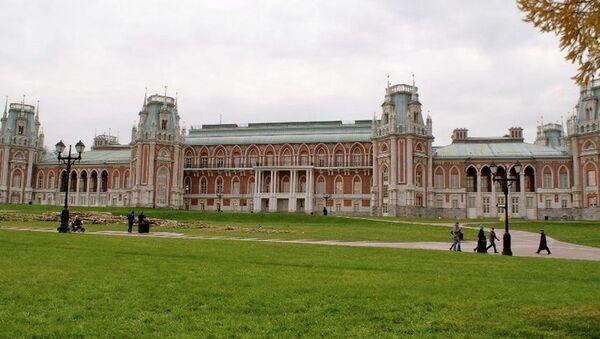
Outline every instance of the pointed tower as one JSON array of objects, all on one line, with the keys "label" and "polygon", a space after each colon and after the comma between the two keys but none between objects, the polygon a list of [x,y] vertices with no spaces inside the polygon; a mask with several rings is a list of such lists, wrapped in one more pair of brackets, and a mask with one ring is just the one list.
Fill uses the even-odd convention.
[{"label": "pointed tower", "polygon": [[132,128],[131,155],[132,188],[131,193],[131,201],[134,206],[145,207],[161,207],[180,208],[183,204],[183,161],[182,150],[185,139],[180,127],[180,117],[178,113],[175,98],[168,96],[165,87],[165,95],[156,94],[149,97],[145,93],[143,107],[140,112],[137,127]]},{"label": "pointed tower", "polygon": [[568,134],[567,138],[573,158],[573,183],[572,187],[573,201],[573,207],[583,208],[590,212],[584,213],[594,213],[592,218],[596,218],[600,217],[600,209],[598,208],[600,201],[600,187],[598,183],[600,180],[600,140],[600,111],[598,101],[600,98],[600,79],[596,79],[592,78],[586,86],[582,86],[580,90],[580,96],[576,106],[574,115],[569,119],[567,124]]},{"label": "pointed tower", "polygon": [[0,135],[0,202],[7,203],[25,203],[33,200],[32,188],[33,182],[34,166],[41,157],[44,149],[44,137],[40,130],[39,111],[39,101],[37,107],[25,103],[25,95],[20,103],[13,103],[9,105],[7,99],[1,120]]},{"label": "pointed tower", "polygon": [[375,124],[372,138],[374,159],[373,164],[372,213],[376,215],[414,215],[431,205],[429,194],[432,187],[432,123],[429,117],[426,125],[423,118],[417,88],[413,78],[413,85],[399,84],[392,86],[388,83],[382,108],[381,120]]}]

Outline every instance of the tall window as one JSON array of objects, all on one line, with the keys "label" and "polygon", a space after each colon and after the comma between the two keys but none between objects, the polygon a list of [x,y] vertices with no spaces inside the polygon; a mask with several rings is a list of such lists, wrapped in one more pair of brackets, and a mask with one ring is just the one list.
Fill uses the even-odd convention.
[{"label": "tall window", "polygon": [[239,194],[240,192],[240,184],[239,179],[235,178],[234,177],[232,184],[232,193],[235,194]]},{"label": "tall window", "polygon": [[[22,174],[20,170],[16,170],[13,174],[12,183],[12,187],[15,188],[20,188],[22,185]],[[66,175],[66,172],[65,173]]]},{"label": "tall window", "polygon": [[361,182],[359,177],[355,177],[353,181],[353,194],[361,194],[362,192],[361,186]]},{"label": "tall window", "polygon": [[304,166],[308,165],[309,164],[308,161],[308,154],[305,153],[300,155],[300,164]]},{"label": "tall window", "polygon": [[459,188],[460,183],[459,182],[459,174],[457,169],[455,168],[454,167],[451,171],[450,176],[450,188],[455,189]]},{"label": "tall window", "polygon": [[552,188],[552,173],[550,169],[551,168],[546,167],[543,171],[543,177],[542,175],[543,181],[543,188],[548,189]]},{"label": "tall window", "polygon": [[343,167],[344,165],[344,155],[341,153],[337,153],[335,156],[335,161],[336,167]]},{"label": "tall window", "polygon": [[216,193],[223,193],[223,179],[219,177],[216,181]]},{"label": "tall window", "polygon": [[50,172],[48,176],[47,187],[47,189],[53,189],[55,188],[55,184],[54,173],[52,172]]},{"label": "tall window", "polygon": [[323,154],[319,154],[318,157],[318,166],[320,167],[324,167],[326,163],[326,156]]},{"label": "tall window", "polygon": [[248,193],[250,194],[254,194],[255,192],[255,182],[253,177],[249,182],[248,187]]},{"label": "tall window", "polygon": [[596,171],[592,169],[591,169],[586,172],[587,184],[588,187],[595,187],[596,185]]},{"label": "tall window", "polygon": [[317,180],[316,191],[317,194],[324,194],[325,192],[325,181],[323,177],[319,177]]},{"label": "tall window", "polygon": [[519,212],[519,198],[517,197],[511,197],[511,213],[514,214],[518,214]]},{"label": "tall window", "polygon": [[269,166],[273,166],[273,154],[267,154],[266,157],[266,165]]},{"label": "tall window", "polygon": [[385,183],[389,181],[389,176],[387,167],[383,167],[383,171],[382,176],[384,184]]},{"label": "tall window", "polygon": [[559,188],[564,189],[568,188],[568,179],[567,170],[566,172],[565,168],[561,168],[561,169],[559,172]]},{"label": "tall window", "polygon": [[306,192],[306,177],[301,177],[299,183],[299,192],[303,193]]},{"label": "tall window", "polygon": [[238,168],[240,167],[241,161],[240,155],[237,153],[235,154],[234,154],[232,158],[233,166],[233,167]]},{"label": "tall window", "polygon": [[361,154],[359,153],[354,153],[353,156],[353,166],[360,166],[361,164]]},{"label": "tall window", "polygon": [[337,177],[335,183],[335,194],[343,194],[343,180],[341,177]]},{"label": "tall window", "polygon": [[204,177],[200,179],[200,194],[207,194],[207,182],[205,178]]},{"label": "tall window", "polygon": [[440,167],[439,169],[436,169],[434,180],[434,186],[439,189],[443,188],[444,181],[443,172]]},{"label": "tall window", "polygon": [[161,167],[158,172],[157,177],[157,203],[161,205],[166,205],[167,201],[167,184],[168,172],[166,168],[165,167]]},{"label": "tall window", "polygon": [[497,205],[498,205],[497,209],[497,213],[503,213],[504,211],[504,207],[505,201],[504,196],[498,196],[497,199]]},{"label": "tall window", "polygon": [[282,192],[285,193],[289,193],[290,191],[290,181],[288,177],[286,176],[282,178]]},{"label": "tall window", "polygon": [[200,167],[203,168],[207,168],[208,166],[208,157],[206,156],[202,156],[200,159]]},{"label": "tall window", "polygon": [[415,182],[415,183],[417,187],[422,187],[423,185],[423,172],[421,167],[419,166],[416,171]]},{"label": "tall window", "polygon": [[116,189],[115,190],[120,188],[120,179],[118,171],[113,173],[112,182],[112,189]]},{"label": "tall window", "polygon": [[186,153],[185,158],[185,167],[188,168],[192,167],[193,157],[192,153]]},{"label": "tall window", "polygon": [[43,182],[44,178],[43,173],[40,172],[38,175],[37,186],[38,189],[42,189],[43,187]]},{"label": "tall window", "polygon": [[224,157],[221,155],[216,158],[216,167],[219,168],[223,168],[224,166]]},{"label": "tall window", "polygon": [[488,197],[483,197],[482,200],[483,213],[487,214],[490,213],[490,198]]}]

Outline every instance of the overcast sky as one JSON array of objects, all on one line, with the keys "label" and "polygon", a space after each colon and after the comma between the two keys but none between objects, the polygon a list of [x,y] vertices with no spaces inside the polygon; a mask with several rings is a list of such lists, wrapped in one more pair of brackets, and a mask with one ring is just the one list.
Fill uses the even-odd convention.
[{"label": "overcast sky", "polygon": [[578,89],[571,79],[577,68],[564,60],[555,35],[540,33],[528,23],[522,22],[522,15],[511,0],[433,1],[158,1],[5,1],[0,12],[0,94],[9,96],[9,102],[20,102],[24,93],[29,104],[40,101],[40,118],[50,149],[60,138],[71,144],[80,139],[90,147],[95,133],[109,132],[119,136],[121,144],[131,142],[131,128],[138,116],[146,86],[149,94],[162,93],[167,84],[169,96],[179,92],[179,111],[185,126],[218,123],[220,113],[223,123],[287,121],[372,119],[374,111],[379,116],[388,74],[392,83],[411,83],[414,73],[425,115],[429,111],[433,121],[434,145],[448,145],[453,128],[468,127],[470,136],[500,136],[511,126],[523,126],[526,140],[533,143],[538,120],[557,122],[576,104]]}]

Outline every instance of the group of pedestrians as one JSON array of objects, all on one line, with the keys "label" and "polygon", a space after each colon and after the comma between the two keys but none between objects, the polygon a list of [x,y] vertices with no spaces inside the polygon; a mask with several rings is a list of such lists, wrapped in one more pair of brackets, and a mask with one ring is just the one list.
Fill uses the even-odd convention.
[{"label": "group of pedestrians", "polygon": [[[481,223],[479,226],[477,245],[473,250],[473,252],[480,253],[488,253],[489,248],[493,248],[494,253],[499,253],[495,242],[499,240],[493,226],[486,237],[484,227]],[[451,232],[453,242],[449,249],[451,251],[461,251],[461,242],[464,238],[464,234],[458,221],[453,226]],[[548,246],[546,237],[544,230],[540,230],[540,243],[537,252],[535,253],[540,254],[540,252],[545,250],[548,254],[552,254]]]},{"label": "group of pedestrians", "polygon": [[[148,233],[149,231],[149,222],[143,213],[142,211],[138,216],[138,232],[141,233]],[[132,233],[133,226],[135,222],[135,215],[134,211],[131,211],[128,215],[127,213],[128,228],[127,232]]]}]

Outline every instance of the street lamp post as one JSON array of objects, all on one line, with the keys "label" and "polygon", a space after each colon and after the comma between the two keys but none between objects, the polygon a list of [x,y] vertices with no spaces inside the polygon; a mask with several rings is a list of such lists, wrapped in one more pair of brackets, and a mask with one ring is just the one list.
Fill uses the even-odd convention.
[{"label": "street lamp post", "polygon": [[63,162],[66,166],[66,186],[65,193],[64,208],[61,214],[61,223],[57,230],[61,233],[65,233],[69,231],[69,216],[68,205],[69,185],[71,166],[75,161],[81,161],[81,154],[84,150],[85,146],[80,140],[75,146],[76,150],[78,153],[77,157],[71,155],[71,145],[69,145],[69,150],[67,156],[60,156],[64,151],[66,146],[61,140],[55,145],[56,149],[57,155],[58,160]]},{"label": "street lamp post", "polygon": [[505,232],[503,236],[503,246],[502,255],[512,256],[511,243],[511,236],[509,232],[508,211],[509,203],[508,198],[509,192],[509,188],[513,182],[518,182],[521,168],[521,164],[518,160],[513,167],[515,172],[515,177],[509,177],[509,172],[505,170],[505,175],[501,177],[496,177],[498,168],[494,161],[490,166],[490,168],[493,178],[492,180],[496,182],[500,182],[501,184],[505,199],[504,207],[505,215],[504,221],[505,225]]}]

